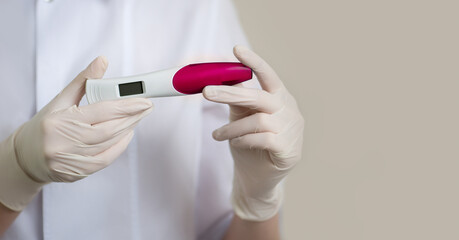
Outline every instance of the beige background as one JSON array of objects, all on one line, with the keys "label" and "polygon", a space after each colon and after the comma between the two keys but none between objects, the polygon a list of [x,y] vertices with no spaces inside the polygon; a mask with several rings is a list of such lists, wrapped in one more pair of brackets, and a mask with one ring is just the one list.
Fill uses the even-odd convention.
[{"label": "beige background", "polygon": [[235,0],[242,23],[254,49],[274,67],[298,101],[307,121],[304,159],[287,180],[284,213],[284,230],[287,239],[353,239],[392,239],[440,240],[459,239],[459,125],[458,103],[459,81],[459,1],[433,0],[359,0]]}]

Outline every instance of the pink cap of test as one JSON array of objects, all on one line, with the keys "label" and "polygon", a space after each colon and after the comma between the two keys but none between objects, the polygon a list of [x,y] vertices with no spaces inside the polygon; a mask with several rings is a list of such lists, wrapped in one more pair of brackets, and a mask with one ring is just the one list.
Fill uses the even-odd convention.
[{"label": "pink cap of test", "polygon": [[232,62],[218,62],[214,63],[204,63],[187,65],[179,70],[173,77],[173,86],[178,91],[185,94],[193,94],[202,92],[203,88],[209,85],[232,85],[252,79],[252,70],[248,67],[240,63]]}]

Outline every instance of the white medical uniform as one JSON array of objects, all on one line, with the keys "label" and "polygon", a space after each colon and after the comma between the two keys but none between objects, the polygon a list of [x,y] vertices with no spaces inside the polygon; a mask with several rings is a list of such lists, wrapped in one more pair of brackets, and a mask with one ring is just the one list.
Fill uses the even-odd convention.
[{"label": "white medical uniform", "polygon": [[[232,184],[233,164],[227,143],[218,143],[211,138],[211,131],[227,122],[227,106],[206,102],[200,94],[192,96],[152,99],[156,109],[137,126],[135,137],[126,151],[110,166],[80,181],[73,183],[53,183],[45,186],[42,191],[23,212],[0,239],[49,240],[95,239],[99,240],[130,239],[219,239],[226,230],[232,218],[232,211],[229,200]],[[50,2],[43,0],[1,0],[0,8],[0,136],[3,140],[44,106],[98,55],[106,55],[110,63],[105,77],[123,76],[147,72],[199,61],[237,60],[232,56],[232,46],[238,43],[247,44],[230,0],[55,0]]]}]

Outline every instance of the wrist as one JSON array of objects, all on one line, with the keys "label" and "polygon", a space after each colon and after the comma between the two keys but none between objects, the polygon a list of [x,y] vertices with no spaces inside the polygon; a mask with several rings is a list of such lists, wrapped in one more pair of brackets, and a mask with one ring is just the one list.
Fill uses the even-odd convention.
[{"label": "wrist", "polygon": [[268,190],[265,189],[263,192],[257,190],[257,194],[251,194],[241,185],[235,180],[233,186],[233,190],[231,198],[231,201],[235,214],[241,218],[241,219],[253,221],[263,221],[267,220],[271,218],[277,214],[282,204],[283,198],[283,191],[282,187],[280,183],[276,185],[272,188]]},{"label": "wrist", "polygon": [[2,142],[0,144],[0,202],[6,207],[15,211],[20,211],[24,209],[32,199],[41,189],[45,183],[40,183],[32,180],[21,168],[18,163],[14,144],[15,132]]}]

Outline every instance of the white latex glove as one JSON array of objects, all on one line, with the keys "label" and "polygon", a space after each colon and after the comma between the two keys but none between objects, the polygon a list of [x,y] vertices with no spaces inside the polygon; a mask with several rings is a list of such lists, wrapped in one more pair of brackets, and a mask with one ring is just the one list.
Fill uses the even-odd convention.
[{"label": "white latex glove", "polygon": [[235,213],[242,219],[256,221],[263,221],[271,218],[278,212],[282,199],[282,192],[280,183],[294,166],[301,159],[304,123],[303,118],[299,111],[296,102],[272,68],[257,55],[248,49],[237,45],[234,49],[235,56],[245,65],[252,68],[260,83],[263,90],[246,88],[240,86],[209,86],[204,89],[204,98],[215,102],[229,104],[230,108],[230,123],[214,131],[213,136],[217,141],[229,140],[231,152],[234,159],[234,179],[232,197],[232,202]]},{"label": "white latex glove", "polygon": [[83,178],[106,167],[114,161],[126,148],[133,136],[133,129],[140,120],[152,110],[152,103],[147,99],[134,98],[114,101],[108,101],[80,107],[77,106],[85,93],[85,83],[87,78],[102,78],[108,65],[105,57],[98,57],[47,105],[31,119],[14,132],[9,138],[0,144],[0,203],[13,210],[18,211],[23,209],[44,184],[51,182],[72,182]]}]

